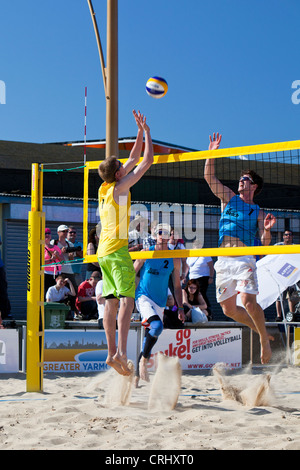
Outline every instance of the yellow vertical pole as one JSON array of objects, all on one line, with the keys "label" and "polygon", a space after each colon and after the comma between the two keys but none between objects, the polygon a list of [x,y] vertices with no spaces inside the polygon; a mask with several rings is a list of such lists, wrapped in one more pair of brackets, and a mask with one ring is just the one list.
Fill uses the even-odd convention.
[{"label": "yellow vertical pole", "polygon": [[27,392],[39,392],[43,391],[43,371],[44,349],[44,310],[43,306],[44,286],[44,278],[42,268],[44,256],[43,253],[45,218],[42,209],[43,175],[39,168],[39,164],[32,164],[32,170],[31,193],[31,210],[28,215],[28,249],[27,272],[27,359],[26,363],[27,373]]}]

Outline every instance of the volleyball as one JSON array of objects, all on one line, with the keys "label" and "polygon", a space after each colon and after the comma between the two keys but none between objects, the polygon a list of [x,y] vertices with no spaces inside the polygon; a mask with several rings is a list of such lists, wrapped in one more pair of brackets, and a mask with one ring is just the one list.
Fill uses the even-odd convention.
[{"label": "volleyball", "polygon": [[155,76],[150,78],[149,78],[146,84],[146,91],[148,95],[156,99],[161,98],[167,93],[168,89],[168,85],[165,79]]}]

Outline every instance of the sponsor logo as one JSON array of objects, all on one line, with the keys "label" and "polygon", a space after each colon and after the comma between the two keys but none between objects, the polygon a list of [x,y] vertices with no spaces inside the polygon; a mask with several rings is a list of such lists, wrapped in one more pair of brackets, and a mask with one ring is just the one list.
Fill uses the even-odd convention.
[{"label": "sponsor logo", "polygon": [[297,268],[292,265],[288,263],[285,263],[282,268],[278,271],[278,275],[279,274],[284,277],[288,278],[289,277],[293,274],[299,269]]}]

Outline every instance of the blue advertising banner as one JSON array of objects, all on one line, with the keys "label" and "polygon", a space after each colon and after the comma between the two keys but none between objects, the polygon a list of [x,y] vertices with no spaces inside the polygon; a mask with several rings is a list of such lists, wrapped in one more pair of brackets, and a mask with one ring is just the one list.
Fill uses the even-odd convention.
[{"label": "blue advertising banner", "polygon": [[[108,368],[105,361],[107,356],[107,347],[106,338],[104,330],[45,330],[44,367],[44,372],[89,372],[106,371]],[[136,360],[138,332],[135,330],[129,330],[127,354],[128,356],[135,364]],[[117,342],[118,333],[116,333],[116,340]]]}]

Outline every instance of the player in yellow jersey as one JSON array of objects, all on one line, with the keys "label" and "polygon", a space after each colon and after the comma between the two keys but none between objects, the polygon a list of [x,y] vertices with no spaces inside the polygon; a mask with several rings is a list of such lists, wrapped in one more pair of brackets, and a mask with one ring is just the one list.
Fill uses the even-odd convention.
[{"label": "player in yellow jersey", "polygon": [[[135,290],[135,273],[132,260],[128,250],[128,233],[131,199],[129,190],[140,179],[153,163],[153,146],[149,127],[146,122],[146,118],[139,112],[132,111],[138,127],[137,138],[127,161],[123,164],[114,156],[109,157],[99,164],[99,175],[104,181],[99,190],[99,206],[101,225],[101,233],[97,253],[98,261],[102,271],[103,279],[103,292],[102,296],[106,299],[103,322],[107,340],[108,352],[106,363],[122,375],[131,375],[127,362],[127,341],[131,317],[134,306]],[[143,135],[145,135],[145,147],[142,161],[138,164],[141,155],[143,143]],[[116,320],[118,312],[118,343],[116,346]]]}]

